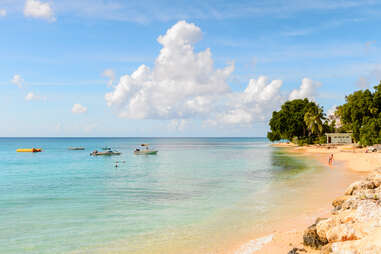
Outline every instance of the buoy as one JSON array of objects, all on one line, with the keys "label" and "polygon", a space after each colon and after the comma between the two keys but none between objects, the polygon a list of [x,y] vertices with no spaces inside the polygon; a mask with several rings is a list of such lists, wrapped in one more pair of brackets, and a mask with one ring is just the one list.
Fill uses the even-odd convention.
[{"label": "buoy", "polygon": [[25,148],[23,149],[17,149],[16,152],[34,152],[32,153],[36,152],[40,152],[43,150],[39,148]]}]

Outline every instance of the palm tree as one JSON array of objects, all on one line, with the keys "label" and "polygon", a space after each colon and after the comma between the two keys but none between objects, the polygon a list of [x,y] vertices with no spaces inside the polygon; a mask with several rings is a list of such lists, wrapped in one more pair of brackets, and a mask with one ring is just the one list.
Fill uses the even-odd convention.
[{"label": "palm tree", "polygon": [[310,136],[314,134],[320,135],[323,131],[323,124],[322,119],[324,119],[323,112],[321,108],[320,108],[316,111],[309,111],[305,113],[304,117],[304,121],[307,126],[308,131],[309,129],[309,134]]}]

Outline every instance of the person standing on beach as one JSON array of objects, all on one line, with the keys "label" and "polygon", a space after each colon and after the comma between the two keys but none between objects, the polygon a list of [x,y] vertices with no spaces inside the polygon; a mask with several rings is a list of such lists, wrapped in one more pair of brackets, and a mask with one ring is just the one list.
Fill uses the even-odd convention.
[{"label": "person standing on beach", "polygon": [[329,159],[329,165],[332,165],[333,163],[333,154],[330,154]]}]

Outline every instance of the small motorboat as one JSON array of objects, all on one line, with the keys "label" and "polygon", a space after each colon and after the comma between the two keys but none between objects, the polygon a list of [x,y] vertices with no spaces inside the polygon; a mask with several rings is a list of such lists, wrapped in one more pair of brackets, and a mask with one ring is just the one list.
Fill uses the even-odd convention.
[{"label": "small motorboat", "polygon": [[134,154],[139,155],[153,155],[158,153],[158,150],[154,150],[150,149],[148,144],[142,144],[141,143],[140,148],[136,148],[134,152]]},{"label": "small motorboat", "polygon": [[40,148],[20,148],[22,149],[17,149],[16,152],[34,152],[32,153],[38,152],[42,152],[42,149]]},{"label": "small motorboat", "polygon": [[116,152],[109,150],[105,152],[100,152],[96,150],[91,153],[89,154],[92,156],[103,156],[101,155],[105,156],[118,155],[122,154],[120,152]]},{"label": "small motorboat", "polygon": [[68,150],[85,150],[85,148],[83,147],[69,147]]},{"label": "small motorboat", "polygon": [[109,147],[103,147],[102,150],[111,150],[111,148]]}]

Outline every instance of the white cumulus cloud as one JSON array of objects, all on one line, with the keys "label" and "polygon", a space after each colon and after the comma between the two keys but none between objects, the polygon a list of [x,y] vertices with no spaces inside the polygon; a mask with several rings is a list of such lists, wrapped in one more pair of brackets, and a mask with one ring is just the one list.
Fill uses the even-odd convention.
[{"label": "white cumulus cloud", "polygon": [[315,98],[317,95],[317,88],[321,86],[321,83],[307,78],[303,78],[302,83],[299,88],[292,91],[289,96],[289,100],[300,99],[302,99],[307,98],[311,100],[315,100]]},{"label": "white cumulus cloud", "polygon": [[190,119],[200,119],[210,124],[251,125],[257,121],[267,121],[274,110],[278,109],[282,103],[288,99],[303,98],[313,98],[316,94],[316,90],[320,83],[304,78],[300,87],[289,94],[283,94],[281,90],[282,80],[268,80],[266,76],[261,76],[257,79],[250,79],[246,89],[241,92],[234,92],[227,83],[234,69],[234,64],[232,63],[223,68],[215,68],[211,52],[209,48],[199,52],[195,51],[194,46],[202,37],[202,30],[194,24],[180,21],[167,30],[164,35],[159,36],[157,40],[162,46],[159,54],[151,68],[143,64],[132,73],[121,77],[118,83],[111,92],[104,94],[107,105],[115,110],[120,117],[136,119],[165,119],[170,120],[169,128],[183,129]]},{"label": "white cumulus cloud", "polygon": [[102,76],[105,77],[109,78],[109,80],[107,84],[108,86],[112,86],[115,80],[115,72],[111,69],[106,69],[102,72]]},{"label": "white cumulus cloud", "polygon": [[44,96],[36,95],[35,93],[31,92],[30,92],[25,96],[25,100],[29,101],[38,100],[45,100],[48,99]]},{"label": "white cumulus cloud", "polygon": [[276,80],[270,81],[264,76],[260,76],[257,80],[251,79],[246,89],[242,92],[234,93],[230,96],[229,107],[226,111],[218,114],[215,120],[212,120],[211,123],[238,124],[242,125],[251,124],[256,121],[264,121],[275,108],[279,107],[284,100],[283,96],[281,94],[280,89],[282,85],[282,80]]},{"label": "white cumulus cloud", "polygon": [[21,88],[23,84],[24,80],[23,79],[19,74],[16,74],[12,77],[11,82]]},{"label": "white cumulus cloud", "polygon": [[5,17],[7,15],[7,11],[4,9],[0,9],[0,17]]},{"label": "white cumulus cloud", "polygon": [[26,0],[24,8],[24,14],[26,17],[30,17],[35,18],[44,19],[49,21],[52,22],[56,21],[55,15],[50,3],[46,2],[42,2],[38,0]]},{"label": "white cumulus cloud", "polygon": [[143,119],[144,118],[159,119],[180,119],[208,113],[211,109],[213,101],[215,96],[229,92],[230,88],[226,82],[234,68],[233,64],[221,69],[215,69],[213,65],[213,61],[211,53],[209,49],[196,53],[193,47],[195,43],[201,39],[202,35],[200,28],[193,24],[184,21],[180,21],[168,30],[165,35],[159,36],[158,41],[163,47],[160,52],[152,69],[142,64],[137,70],[130,75],[125,75],[121,77],[119,83],[112,92],[106,94],[105,97],[108,106],[117,108],[119,115],[123,117]]},{"label": "white cumulus cloud", "polygon": [[87,107],[82,106],[84,105],[78,104],[74,104],[72,108],[72,112],[75,113],[80,114],[78,113],[83,113],[87,112]]}]

